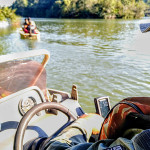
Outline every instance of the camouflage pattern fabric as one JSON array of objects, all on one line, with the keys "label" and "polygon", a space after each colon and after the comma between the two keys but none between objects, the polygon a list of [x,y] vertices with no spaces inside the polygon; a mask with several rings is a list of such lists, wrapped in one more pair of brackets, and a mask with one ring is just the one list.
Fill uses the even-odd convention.
[{"label": "camouflage pattern fabric", "polygon": [[[129,123],[130,125],[130,122],[126,122],[127,119],[126,118],[129,114],[134,113],[142,113],[146,115],[149,115],[150,113],[150,108],[149,101],[150,103],[150,98],[145,98],[147,97],[142,98],[136,97],[138,98],[134,97],[133,98],[129,98],[122,100],[121,103],[117,104],[106,117],[102,125],[99,138],[100,140],[107,139],[117,139],[117,138],[122,136],[125,131],[130,128]],[[134,107],[135,105],[138,109],[138,110],[133,107],[132,108],[132,103]],[[127,103],[122,103],[122,102],[126,102],[130,104],[131,104],[131,105],[125,104]]]}]

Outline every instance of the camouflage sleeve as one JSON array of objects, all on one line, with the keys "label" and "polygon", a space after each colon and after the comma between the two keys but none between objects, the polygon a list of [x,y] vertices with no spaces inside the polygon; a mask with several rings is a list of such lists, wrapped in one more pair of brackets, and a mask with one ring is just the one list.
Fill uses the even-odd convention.
[{"label": "camouflage sleeve", "polygon": [[36,141],[36,144],[34,141],[31,145],[32,148],[34,144],[35,145],[37,145],[33,147],[40,150],[46,149],[47,150],[58,150],[71,149],[75,148],[76,150],[77,146],[79,149],[82,149],[86,147],[86,149],[92,145],[92,143],[89,143],[89,139],[92,133],[93,129],[97,129],[100,130],[101,124],[103,120],[104,119],[100,116],[95,114],[91,114],[93,115],[89,115],[83,116],[84,117],[78,119],[73,123],[62,131],[58,136],[51,140],[45,139],[44,140],[41,138]]}]

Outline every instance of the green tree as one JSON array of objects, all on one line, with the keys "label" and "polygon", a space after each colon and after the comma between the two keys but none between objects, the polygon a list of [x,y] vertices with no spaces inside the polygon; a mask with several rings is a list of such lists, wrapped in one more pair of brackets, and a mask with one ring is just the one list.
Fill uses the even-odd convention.
[{"label": "green tree", "polygon": [[141,0],[137,3],[136,4],[135,17],[136,18],[140,18],[144,16],[144,11],[147,7],[147,5]]},{"label": "green tree", "polygon": [[[33,17],[49,17],[68,18],[118,18],[140,18],[144,16],[144,11],[146,8],[146,6],[143,0],[16,0],[12,7],[17,9],[16,13],[21,15],[23,16],[27,16],[29,15]],[[145,0],[146,3],[150,3],[150,0]]]},{"label": "green tree", "polygon": [[68,16],[69,13],[71,8],[71,0],[64,0],[62,1],[61,10],[62,16],[65,16],[63,17]]},{"label": "green tree", "polygon": [[13,9],[6,7],[4,7],[0,9],[0,20],[3,21],[1,20],[6,20],[11,19],[9,20],[13,21],[18,17],[15,13],[16,10],[15,9],[11,10]]},{"label": "green tree", "polygon": [[13,6],[17,8],[22,7],[27,7],[28,5],[28,0],[16,0],[13,5],[15,5]]},{"label": "green tree", "polygon": [[39,0],[28,0],[28,4],[27,2],[29,8],[30,7],[35,7],[33,6],[39,3]]},{"label": "green tree", "polygon": [[6,19],[3,13],[2,9],[0,9],[0,21],[2,21],[6,20]]}]

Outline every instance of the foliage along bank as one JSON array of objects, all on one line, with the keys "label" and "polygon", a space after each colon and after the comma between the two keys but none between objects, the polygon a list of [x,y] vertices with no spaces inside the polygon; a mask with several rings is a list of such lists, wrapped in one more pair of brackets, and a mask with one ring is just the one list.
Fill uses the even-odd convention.
[{"label": "foliage along bank", "polygon": [[16,10],[11,8],[5,7],[1,7],[0,10],[0,21],[9,21],[14,22],[18,17],[15,13]]},{"label": "foliage along bank", "polygon": [[126,18],[124,19],[133,18],[140,18],[144,16],[144,11],[147,7],[146,3],[142,0],[16,0],[13,4],[11,8],[16,9],[16,13],[19,15],[26,17],[35,17],[56,18],[107,18]]}]

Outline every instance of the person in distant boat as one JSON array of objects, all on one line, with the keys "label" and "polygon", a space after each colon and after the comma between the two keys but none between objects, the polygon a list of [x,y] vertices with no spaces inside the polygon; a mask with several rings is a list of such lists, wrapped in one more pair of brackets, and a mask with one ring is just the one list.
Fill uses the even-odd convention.
[{"label": "person in distant boat", "polygon": [[25,18],[25,21],[23,25],[23,30],[25,33],[29,33],[28,28],[29,22],[27,18]]},{"label": "person in distant boat", "polygon": [[33,22],[29,16],[28,20],[29,24],[28,26],[28,30],[31,36],[32,33],[36,34],[35,28],[36,30],[36,25],[34,21]]}]

